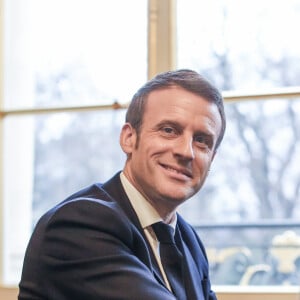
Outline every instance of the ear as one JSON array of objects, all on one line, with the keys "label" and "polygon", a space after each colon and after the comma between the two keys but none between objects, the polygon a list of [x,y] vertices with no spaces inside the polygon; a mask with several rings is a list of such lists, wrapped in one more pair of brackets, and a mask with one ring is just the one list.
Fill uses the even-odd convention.
[{"label": "ear", "polygon": [[122,128],[120,136],[120,144],[122,149],[127,155],[131,154],[133,150],[136,146],[137,137],[135,129],[129,123],[125,123]]}]

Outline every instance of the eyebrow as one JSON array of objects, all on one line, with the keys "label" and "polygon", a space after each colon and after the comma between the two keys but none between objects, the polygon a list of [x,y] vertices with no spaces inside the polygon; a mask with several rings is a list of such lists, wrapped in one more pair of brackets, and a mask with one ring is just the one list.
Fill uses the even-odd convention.
[{"label": "eyebrow", "polygon": [[169,125],[175,127],[179,129],[183,129],[185,127],[183,126],[178,122],[166,119],[161,121],[154,127],[158,128],[164,125]]}]

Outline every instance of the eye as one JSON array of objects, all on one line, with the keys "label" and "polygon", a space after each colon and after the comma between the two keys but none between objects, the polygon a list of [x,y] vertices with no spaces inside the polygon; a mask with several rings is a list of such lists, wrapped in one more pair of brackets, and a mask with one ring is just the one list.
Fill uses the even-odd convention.
[{"label": "eye", "polygon": [[197,144],[198,145],[202,147],[209,148],[209,150],[212,146],[212,141],[210,137],[206,135],[199,135],[195,136],[194,140]]},{"label": "eye", "polygon": [[162,136],[166,138],[175,138],[182,133],[182,127],[178,124],[174,122],[163,122],[159,124],[158,123],[157,129]]},{"label": "eye", "polygon": [[193,139],[197,142],[200,143],[205,143],[205,141],[204,137],[200,135],[201,136],[197,136]]},{"label": "eye", "polygon": [[178,128],[175,127],[171,125],[165,125],[160,128],[160,130],[162,135],[167,138],[173,138],[177,137],[179,133]]},{"label": "eye", "polygon": [[163,127],[162,129],[165,133],[170,134],[174,133],[175,132],[173,128],[171,127]]}]

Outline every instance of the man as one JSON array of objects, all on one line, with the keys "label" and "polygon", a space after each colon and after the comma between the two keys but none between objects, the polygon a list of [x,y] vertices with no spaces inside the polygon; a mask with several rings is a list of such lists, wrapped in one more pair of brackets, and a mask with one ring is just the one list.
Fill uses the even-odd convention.
[{"label": "man", "polygon": [[[211,291],[206,254],[203,245],[194,230],[176,212],[177,207],[199,191],[205,180],[217,149],[221,142],[225,129],[225,117],[222,97],[215,87],[197,73],[190,70],[178,70],[160,74],[144,85],[134,96],[126,114],[126,122],[121,131],[120,144],[127,157],[124,169],[104,184],[95,184],[71,196],[44,215],[38,223],[27,248],[20,285],[19,299],[83,300],[108,299],[211,300],[216,299],[215,294]],[[168,242],[167,259],[171,260],[167,266],[163,252],[165,243],[155,223],[172,230],[172,242]],[[177,266],[170,272],[171,265]]]}]

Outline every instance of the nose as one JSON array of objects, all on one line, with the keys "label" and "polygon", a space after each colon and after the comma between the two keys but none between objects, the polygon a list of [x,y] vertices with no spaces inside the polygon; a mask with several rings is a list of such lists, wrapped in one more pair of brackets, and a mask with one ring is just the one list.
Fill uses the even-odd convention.
[{"label": "nose", "polygon": [[189,160],[193,160],[195,156],[193,146],[193,137],[187,136],[181,136],[181,138],[177,140],[177,142],[175,146],[174,147],[174,152],[176,156],[182,158],[180,159]]}]

